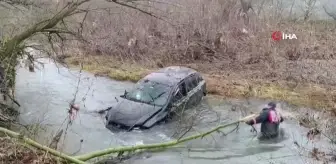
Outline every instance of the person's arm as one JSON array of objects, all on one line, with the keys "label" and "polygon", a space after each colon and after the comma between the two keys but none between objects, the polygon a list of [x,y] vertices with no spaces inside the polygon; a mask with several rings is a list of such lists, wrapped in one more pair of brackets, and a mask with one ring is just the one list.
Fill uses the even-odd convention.
[{"label": "person's arm", "polygon": [[280,122],[283,122],[284,120],[283,116],[280,115]]},{"label": "person's arm", "polygon": [[252,119],[246,122],[246,124],[250,125],[257,124],[261,123],[267,120],[268,118],[268,112],[266,111],[264,111],[260,113],[259,116],[258,116],[254,119]]}]

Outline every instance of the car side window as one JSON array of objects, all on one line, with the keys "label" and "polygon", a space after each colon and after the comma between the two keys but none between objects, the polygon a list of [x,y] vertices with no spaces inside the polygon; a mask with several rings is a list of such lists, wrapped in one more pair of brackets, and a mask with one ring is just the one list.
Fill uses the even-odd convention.
[{"label": "car side window", "polygon": [[173,97],[173,102],[175,102],[181,99],[185,96],[187,95],[185,82],[184,82],[180,84],[176,90]]},{"label": "car side window", "polygon": [[197,76],[196,80],[197,84],[198,85],[202,80],[203,82],[203,80],[202,76],[198,75]]},{"label": "car side window", "polygon": [[198,76],[198,80],[200,83],[203,79],[202,76]]},{"label": "car side window", "polygon": [[192,82],[194,86],[194,87],[198,86],[198,85],[201,80],[200,80],[198,75],[194,75],[196,76],[193,76]]},{"label": "car side window", "polygon": [[187,89],[188,93],[189,92],[195,88],[199,83],[200,79],[199,81],[199,77],[198,75],[194,75],[189,77],[188,77],[186,81],[188,85],[187,86],[188,91]]}]

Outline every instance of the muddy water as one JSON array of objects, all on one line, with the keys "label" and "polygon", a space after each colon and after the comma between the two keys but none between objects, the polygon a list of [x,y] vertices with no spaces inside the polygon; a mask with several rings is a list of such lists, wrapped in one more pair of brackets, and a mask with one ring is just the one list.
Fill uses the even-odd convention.
[{"label": "muddy water", "polygon": [[[79,77],[80,79],[76,102],[82,106],[79,114],[73,124],[68,126],[66,137],[62,139],[59,145],[66,152],[70,154],[81,154],[100,149],[116,146],[141,144],[161,142],[171,140],[177,126],[174,122],[169,123],[157,126],[149,130],[143,131],[121,132],[115,133],[108,130],[104,127],[104,119],[99,115],[92,112],[112,105],[116,103],[115,97],[117,97],[132,86],[132,83],[115,81],[101,77],[96,77],[84,72],[80,77],[78,71],[70,71],[60,66],[57,66],[48,60],[42,60],[46,63],[44,67],[34,73],[30,73],[25,69],[18,69],[17,90],[17,98],[22,105],[21,112],[20,121],[25,124],[31,124],[38,123],[48,128],[37,136],[38,141],[44,143],[48,143],[51,138],[51,135],[61,128],[66,128],[66,123],[68,103],[74,98]],[[322,140],[314,143],[308,142],[305,136],[307,129],[300,128],[296,121],[287,119],[281,126],[286,130],[286,137],[283,139],[274,143],[258,143],[251,131],[251,127],[243,124],[239,127],[239,130],[225,136],[220,133],[184,144],[185,148],[175,148],[164,152],[154,153],[149,153],[131,158],[124,163],[150,164],[165,163],[174,164],[187,163],[193,164],[210,163],[214,164],[227,162],[234,163],[270,163],[270,161],[278,163],[303,163],[312,162],[312,159],[307,157],[307,152],[303,149],[310,149],[315,146],[320,148],[329,149],[327,141]],[[195,128],[198,131],[204,131],[219,124],[223,124],[235,120],[243,115],[249,114],[245,111],[258,111],[265,102],[256,100],[244,101],[224,101],[209,97],[202,102],[201,108],[211,108],[219,114],[220,118],[220,122],[213,122],[216,116],[209,114],[203,114],[203,118]],[[244,105],[248,110],[238,110],[237,104]],[[288,107],[283,105],[283,111],[291,111]],[[300,147],[296,147],[295,140]],[[79,140],[83,140],[82,144]]]}]

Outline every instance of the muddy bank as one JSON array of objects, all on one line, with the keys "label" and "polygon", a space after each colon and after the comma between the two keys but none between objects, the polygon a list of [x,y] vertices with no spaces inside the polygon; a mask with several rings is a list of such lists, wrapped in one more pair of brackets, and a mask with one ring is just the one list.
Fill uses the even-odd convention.
[{"label": "muddy bank", "polygon": [[[114,97],[118,97],[126,90],[132,87],[133,83],[113,81],[108,78],[98,77],[86,72],[82,73],[76,102],[80,104],[81,108],[79,115],[72,124],[67,127],[66,119],[68,115],[67,111],[68,103],[73,99],[79,76],[78,71],[55,66],[51,61],[46,60],[44,69],[38,70],[34,73],[30,73],[25,69],[18,69],[17,92],[17,98],[22,105],[20,119],[21,124],[38,124],[46,129],[35,137],[39,142],[49,145],[52,134],[61,129],[67,132],[65,137],[63,136],[58,146],[60,150],[73,155],[78,155],[105,148],[132,145],[156,143],[177,139],[174,135],[179,128],[178,123],[174,121],[159,125],[149,130],[144,131],[118,132],[109,131],[104,126],[104,120],[102,116],[91,112],[112,105],[116,102]],[[234,132],[224,136],[219,133],[202,139],[189,142],[180,146],[184,148],[177,148],[161,152],[150,152],[133,157],[125,162],[130,163],[142,163],[153,164],[157,162],[175,164],[183,162],[191,164],[209,162],[220,163],[232,161],[243,163],[257,162],[266,163],[270,161],[287,162],[295,161],[301,163],[316,160],[309,155],[311,150],[315,147],[320,151],[329,153],[330,141],[323,136],[313,142],[307,140],[306,135],[310,128],[301,127],[296,119],[297,115],[296,111],[310,111],[306,109],[298,109],[282,103],[282,110],[285,115],[286,121],[281,125],[286,131],[286,138],[278,143],[260,144],[255,140],[250,126],[240,125],[238,132]],[[206,111],[199,119],[194,127],[187,135],[195,134],[201,131],[205,131],[218,125],[230,122],[247,115],[251,112],[258,112],[267,101],[250,99],[249,101],[243,100],[223,100],[209,95],[198,108],[189,110],[191,115],[196,110]],[[228,133],[233,127],[222,131]]]}]

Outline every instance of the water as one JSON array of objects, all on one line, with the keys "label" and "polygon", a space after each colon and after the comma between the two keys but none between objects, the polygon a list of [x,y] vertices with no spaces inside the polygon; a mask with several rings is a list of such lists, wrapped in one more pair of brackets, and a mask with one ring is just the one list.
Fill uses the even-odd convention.
[{"label": "water", "polygon": [[[250,132],[251,127],[243,124],[239,126],[239,130],[224,136],[219,133],[215,133],[211,136],[189,142],[183,145],[188,148],[175,148],[166,151],[137,156],[125,161],[125,163],[148,164],[166,163],[173,164],[187,163],[194,164],[209,163],[213,164],[230,162],[231,163],[270,163],[270,161],[278,163],[306,163],[312,161],[302,147],[310,150],[315,146],[321,149],[329,149],[329,144],[324,139],[315,143],[308,142],[305,136],[307,129],[300,128],[296,121],[290,120],[285,120],[281,127],[285,129],[287,138],[280,142],[271,144],[259,144],[254,137],[254,133]],[[72,125],[69,125],[65,139],[63,138],[59,145],[64,152],[77,155],[105,148],[126,145],[130,145],[154,143],[162,142],[171,140],[173,134],[179,128],[176,122],[172,122],[156,126],[149,130],[143,131],[122,132],[114,133],[106,129],[104,125],[104,120],[102,116],[91,112],[98,110],[103,109],[116,103],[115,97],[119,97],[126,90],[130,89],[133,84],[129,82],[120,82],[101,77],[95,77],[91,74],[83,72],[81,78],[76,101],[81,106],[80,113]],[[46,63],[43,69],[37,70],[34,74],[25,69],[18,69],[17,88],[17,98],[21,104],[21,109],[20,122],[27,124],[31,124],[38,123],[47,127],[46,131],[37,136],[37,140],[45,144],[49,142],[53,133],[60,129],[66,127],[67,110],[69,102],[73,99],[76,92],[79,74],[78,71],[71,71],[60,66],[58,67],[49,60],[42,60]],[[219,114],[220,121],[213,122],[216,118],[213,112],[202,113],[202,120],[194,127],[198,131],[205,131],[219,124],[236,120],[244,114],[245,116],[251,111],[257,112],[265,102],[258,100],[252,100],[248,103],[242,100],[228,101],[219,100],[214,98],[209,97],[204,100],[199,108],[211,108]],[[247,109],[232,108],[238,104],[246,105]],[[291,111],[287,105],[283,107],[284,112],[289,112]],[[296,141],[300,147],[299,149],[293,142]],[[222,131],[230,131],[233,127]],[[83,143],[79,142],[82,138]],[[259,130],[259,126],[255,127]]]}]

